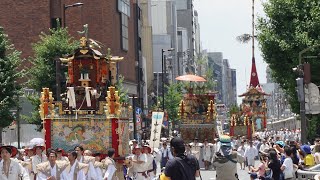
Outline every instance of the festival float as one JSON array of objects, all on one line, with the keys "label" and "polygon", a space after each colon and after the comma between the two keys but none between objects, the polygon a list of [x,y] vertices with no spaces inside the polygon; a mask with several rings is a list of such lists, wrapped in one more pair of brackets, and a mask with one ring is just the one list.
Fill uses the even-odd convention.
[{"label": "festival float", "polygon": [[238,96],[243,98],[242,103],[240,106],[240,112],[233,112],[230,116],[230,136],[245,136],[251,140],[253,134],[257,131],[261,131],[265,129],[267,125],[267,111],[266,100],[265,96],[269,96],[263,90],[260,85],[256,69],[255,60],[253,56],[252,62],[252,66],[250,84],[248,91]]},{"label": "festival float", "polygon": [[67,151],[72,149],[78,145],[82,145],[85,149],[106,154],[107,148],[112,146],[116,151],[116,157],[123,157],[129,153],[129,130],[130,107],[120,103],[119,93],[116,87],[117,79],[117,63],[124,58],[108,55],[103,55],[97,50],[90,47],[87,41],[87,37],[80,38],[80,47],[71,54],[65,57],[60,58],[62,65],[67,66],[66,85],[61,95],[62,101],[55,101],[49,88],[43,88],[40,99],[40,115],[43,122],[43,126],[45,135],[45,142],[46,148],[62,148]]},{"label": "festival float", "polygon": [[[203,142],[206,138],[210,143],[216,136],[216,119],[217,113],[215,104],[214,100],[215,96],[215,93],[205,93],[207,92],[194,93],[194,89],[191,85],[187,88],[187,92],[183,96],[183,100],[180,101],[179,107],[178,114],[180,118],[180,129],[181,137],[187,142],[192,142],[196,138],[198,138],[199,142]],[[205,82],[206,80],[202,77],[194,75],[184,75],[176,78],[177,80],[184,81],[190,81],[190,85],[193,82]]]}]

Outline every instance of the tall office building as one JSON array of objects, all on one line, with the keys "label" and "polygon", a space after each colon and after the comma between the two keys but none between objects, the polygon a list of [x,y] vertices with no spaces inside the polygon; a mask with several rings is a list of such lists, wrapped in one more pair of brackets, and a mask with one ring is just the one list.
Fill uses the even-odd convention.
[{"label": "tall office building", "polygon": [[[200,27],[197,21],[197,28],[195,28],[196,26],[195,24],[193,4],[192,0],[176,0],[177,10],[177,26],[185,29],[187,33],[188,43],[188,49],[185,51],[179,52],[179,54],[187,54],[186,70],[189,71],[186,73],[195,73],[196,69],[194,60],[196,52],[195,51],[195,31],[196,29],[198,33],[200,33],[199,28]],[[200,34],[198,34],[199,39],[200,38]]]},{"label": "tall office building", "polygon": [[237,78],[236,69],[231,69],[231,82],[232,94],[230,102],[233,105],[237,105],[237,82],[236,84]]},{"label": "tall office building", "polygon": [[141,26],[142,26],[141,33],[141,37],[142,59],[142,64],[143,78],[145,83],[143,86],[143,95],[144,105],[145,107],[149,107],[148,101],[149,102],[148,98],[153,91],[153,84],[152,86],[154,76],[153,73],[153,61],[152,30],[152,23],[151,8],[152,8],[151,4],[151,0],[139,0],[140,4],[139,5],[141,9],[141,19],[142,17]]},{"label": "tall office building", "polygon": [[154,80],[153,82],[154,92],[157,97],[161,96],[164,91],[162,91],[163,83],[167,84],[171,81],[175,81],[175,79],[178,75],[177,50],[177,16],[176,5],[174,0],[152,0],[151,3],[152,24],[153,44],[153,64]]},{"label": "tall office building", "polygon": [[217,103],[221,104],[225,104],[226,107],[230,107],[232,105],[236,104],[236,94],[237,96],[236,87],[236,70],[230,68],[229,61],[228,59],[223,59],[223,55],[222,52],[208,52],[208,68],[213,69],[213,75],[216,82],[216,90],[218,91],[217,98]]}]

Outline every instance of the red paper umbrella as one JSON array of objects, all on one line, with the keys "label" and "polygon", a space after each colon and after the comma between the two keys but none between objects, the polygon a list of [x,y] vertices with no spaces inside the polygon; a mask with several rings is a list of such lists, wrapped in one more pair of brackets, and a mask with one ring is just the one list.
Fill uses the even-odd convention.
[{"label": "red paper umbrella", "polygon": [[185,75],[179,76],[175,78],[176,80],[187,81],[201,82],[205,82],[207,80],[203,78],[203,77],[195,75],[189,74],[187,75]]}]

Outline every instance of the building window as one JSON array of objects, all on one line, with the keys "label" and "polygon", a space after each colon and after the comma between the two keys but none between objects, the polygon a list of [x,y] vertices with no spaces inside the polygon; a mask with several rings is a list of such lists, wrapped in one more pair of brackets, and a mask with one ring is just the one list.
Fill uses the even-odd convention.
[{"label": "building window", "polygon": [[122,49],[128,51],[128,16],[122,13],[121,14],[121,41]]},{"label": "building window", "polygon": [[129,18],[130,16],[130,0],[118,0],[118,11],[128,16]]}]

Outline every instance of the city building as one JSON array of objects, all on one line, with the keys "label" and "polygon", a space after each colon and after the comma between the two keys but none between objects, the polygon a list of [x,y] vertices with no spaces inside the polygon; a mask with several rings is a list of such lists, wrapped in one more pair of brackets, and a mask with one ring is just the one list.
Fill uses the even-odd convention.
[{"label": "city building", "polygon": [[150,97],[150,93],[153,92],[153,86],[152,84],[154,76],[153,73],[153,49],[152,42],[153,44],[152,37],[152,27],[151,4],[151,0],[141,0],[139,5],[141,9],[141,15],[142,19],[141,24],[142,22],[141,36],[142,58],[142,64],[143,78],[145,83],[143,87],[143,94],[144,106],[147,110],[148,104],[148,97]]},{"label": "city building", "polygon": [[[134,1],[127,0],[109,1],[86,1],[80,4],[70,0],[55,0],[41,1],[31,0],[29,1],[1,1],[0,5],[2,9],[0,12],[0,16],[5,18],[0,18],[0,23],[10,40],[14,45],[16,49],[22,52],[21,58],[27,59],[33,56],[32,44],[40,40],[39,36],[42,32],[49,34],[49,28],[56,28],[59,26],[63,26],[67,27],[70,34],[76,40],[82,36],[77,32],[83,30],[85,24],[88,24],[88,39],[98,42],[101,47],[100,52],[105,53],[109,47],[113,55],[123,56],[125,60],[119,63],[118,72],[125,77],[124,84],[124,88],[128,90],[129,95],[138,96],[137,107],[143,107],[145,102],[141,100],[146,96],[146,83],[148,86],[148,76],[144,74],[150,74],[150,71],[146,73],[146,69],[151,65],[150,60],[152,60],[152,51],[144,46],[152,47],[150,41],[151,37],[147,35],[151,33],[151,24],[140,19],[147,16],[142,11],[139,4]],[[22,109],[27,109],[32,105],[29,103],[22,103]],[[27,68],[32,65],[28,61],[23,65]],[[56,23],[58,18],[60,25]],[[33,132],[29,129],[36,129],[34,127],[27,129]],[[146,8],[142,2],[143,9]],[[152,8],[149,3],[148,8]]]},{"label": "city building", "polygon": [[[197,43],[198,47],[200,47],[200,28],[197,17],[195,20],[194,15],[194,13],[198,13],[193,9],[193,4],[192,0],[176,0],[177,18],[177,26],[180,28],[184,28],[184,30],[186,30],[187,35],[188,49],[184,51],[180,51],[181,57],[185,56],[186,60],[185,69],[186,73],[196,73],[195,60],[196,50],[195,52],[196,47],[195,36],[195,30],[197,33],[197,37],[199,40]],[[200,49],[201,48],[197,49],[200,53]],[[197,22],[196,23],[193,21],[197,20]]]},{"label": "city building", "polygon": [[231,85],[232,93],[230,103],[234,105],[237,105],[237,82],[236,84],[237,78],[236,69],[231,69]]},{"label": "city building", "polygon": [[228,109],[231,105],[236,105],[237,94],[236,89],[236,70],[230,68],[229,61],[228,59],[223,59],[223,53],[221,52],[209,52],[207,53],[208,59],[208,69],[213,69],[213,76],[216,82],[216,86],[215,90],[218,91],[217,98],[217,102],[223,104],[225,104]]},{"label": "city building", "polygon": [[176,5],[174,0],[152,0],[151,3],[152,28],[153,42],[152,44],[153,48],[153,66],[154,78],[153,82],[154,92],[157,97],[160,97],[162,94],[162,82],[167,84],[172,81],[175,81],[175,79],[178,75],[177,50],[177,16]]},{"label": "city building", "polygon": [[217,103],[223,103],[223,97],[222,82],[223,76],[222,78],[222,73],[223,67],[221,63],[223,58],[222,53],[223,52],[208,52],[208,68],[213,70],[213,76],[215,80],[215,90],[218,91],[216,98]]},{"label": "city building", "polygon": [[188,67],[187,67],[190,56],[189,50],[188,35],[187,29],[182,27],[177,27],[177,39],[178,47],[177,56],[178,68],[177,66],[178,71],[178,75],[182,75],[187,74],[188,70]]},{"label": "city building", "polygon": [[[33,0],[29,1],[0,1],[2,9],[0,16],[5,18],[1,18],[0,22],[12,43],[15,45],[16,49],[22,52],[22,58],[27,58],[33,55],[32,47],[32,43],[39,41],[40,32],[49,33],[49,28],[57,28],[56,18],[60,19],[60,22],[68,28],[70,34],[76,39],[80,38],[78,31],[83,31],[83,25],[88,24],[88,37],[101,43],[102,48],[99,50],[103,53],[106,53],[107,47],[111,49],[113,54],[123,56],[125,60],[119,64],[119,71],[125,78],[124,86],[127,88],[130,94],[138,94],[138,69],[136,64],[140,63],[138,58],[137,51],[140,42],[136,41],[137,37],[137,18],[139,18],[139,12],[135,2],[127,0],[111,1],[87,1],[82,5],[78,7],[72,7],[67,5],[74,5],[76,2],[69,0],[58,0],[40,1]],[[27,66],[32,66],[28,62]],[[128,67],[135,67],[137,68],[126,68]]]},{"label": "city building", "polygon": [[286,96],[284,92],[281,88],[279,84],[275,83],[272,78],[271,71],[269,67],[266,68],[267,83],[261,85],[264,91],[265,92],[271,96],[266,96],[267,102],[267,106],[268,112],[267,110],[269,121],[273,122],[278,121],[282,119],[291,117],[293,115],[291,111],[290,105]]}]

